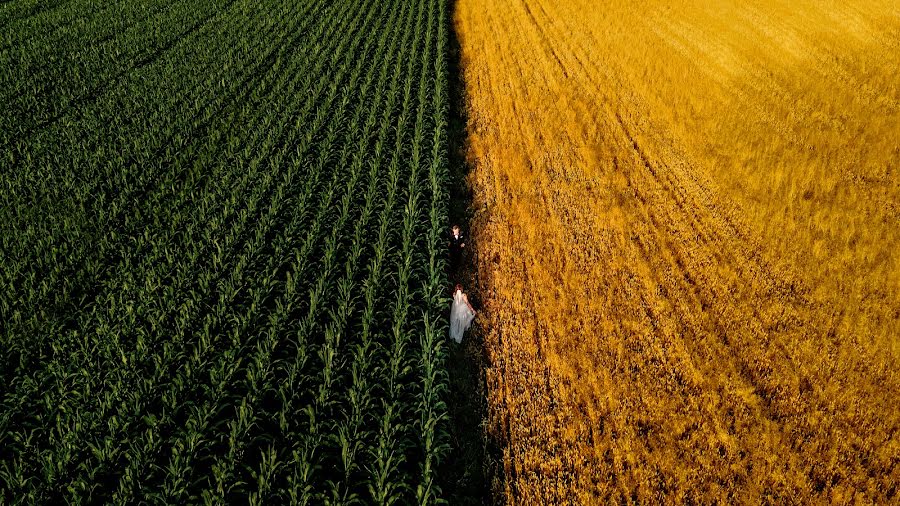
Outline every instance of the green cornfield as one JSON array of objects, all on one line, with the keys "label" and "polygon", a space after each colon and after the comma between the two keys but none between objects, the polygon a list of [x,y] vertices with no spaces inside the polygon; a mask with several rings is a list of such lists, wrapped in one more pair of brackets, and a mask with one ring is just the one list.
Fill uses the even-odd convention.
[{"label": "green cornfield", "polygon": [[442,501],[435,468],[449,451],[445,367],[447,289],[443,233],[447,218],[447,50],[451,16],[447,0],[6,0],[0,4],[0,396],[0,503],[203,504],[424,504]]}]

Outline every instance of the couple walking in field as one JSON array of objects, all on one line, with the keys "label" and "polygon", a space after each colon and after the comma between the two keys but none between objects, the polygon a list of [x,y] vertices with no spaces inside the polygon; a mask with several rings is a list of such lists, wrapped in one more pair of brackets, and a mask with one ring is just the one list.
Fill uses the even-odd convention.
[{"label": "couple walking in field", "polygon": [[[460,343],[466,330],[470,327],[476,313],[470,302],[461,284],[457,283],[454,288],[450,317],[450,336],[455,342]],[[465,246],[465,239],[458,225],[452,225],[449,239],[450,259],[451,278],[459,279],[459,271],[462,263]]]}]

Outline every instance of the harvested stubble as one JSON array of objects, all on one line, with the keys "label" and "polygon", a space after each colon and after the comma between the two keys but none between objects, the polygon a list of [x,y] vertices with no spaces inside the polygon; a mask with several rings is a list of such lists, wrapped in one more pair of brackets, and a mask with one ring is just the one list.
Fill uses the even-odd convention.
[{"label": "harvested stubble", "polygon": [[768,1],[764,2],[589,2],[585,0],[459,0],[456,16],[468,99],[470,176],[477,208],[478,264],[485,297],[489,430],[502,443],[505,477],[498,491],[514,504],[615,501],[778,502],[897,500],[899,477],[900,380],[896,375],[900,305],[898,145],[900,126],[900,10],[891,2]]}]

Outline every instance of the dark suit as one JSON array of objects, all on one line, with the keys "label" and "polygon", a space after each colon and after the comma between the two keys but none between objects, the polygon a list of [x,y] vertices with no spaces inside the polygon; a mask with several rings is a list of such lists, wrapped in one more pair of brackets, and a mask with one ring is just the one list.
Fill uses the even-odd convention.
[{"label": "dark suit", "polygon": [[450,253],[451,269],[454,271],[458,270],[461,264],[463,251],[465,242],[465,238],[461,231],[457,237],[451,232],[449,235],[449,243]]}]

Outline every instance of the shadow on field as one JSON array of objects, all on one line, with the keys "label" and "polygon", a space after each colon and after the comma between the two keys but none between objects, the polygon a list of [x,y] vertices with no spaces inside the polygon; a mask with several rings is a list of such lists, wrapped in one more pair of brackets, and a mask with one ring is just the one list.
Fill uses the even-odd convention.
[{"label": "shadow on field", "polygon": [[[485,356],[482,330],[477,316],[473,326],[467,333],[460,345],[448,339],[447,369],[450,387],[447,397],[450,420],[451,452],[440,468],[438,474],[443,494],[451,506],[492,504],[490,481],[502,470],[495,445],[487,438],[482,424],[486,414],[486,396],[484,378]],[[453,19],[457,1],[449,0],[449,45],[448,72],[450,106],[448,122],[448,148],[450,180],[448,216],[451,224],[459,224],[466,237],[466,246],[460,268],[454,272],[448,265],[448,296],[454,283],[462,283],[476,311],[482,309],[478,275],[474,262],[474,252],[478,246],[472,242],[470,225],[474,212],[472,208],[472,193],[467,181],[469,168],[466,162],[466,132],[467,123],[464,85],[460,63],[461,53]]]}]

